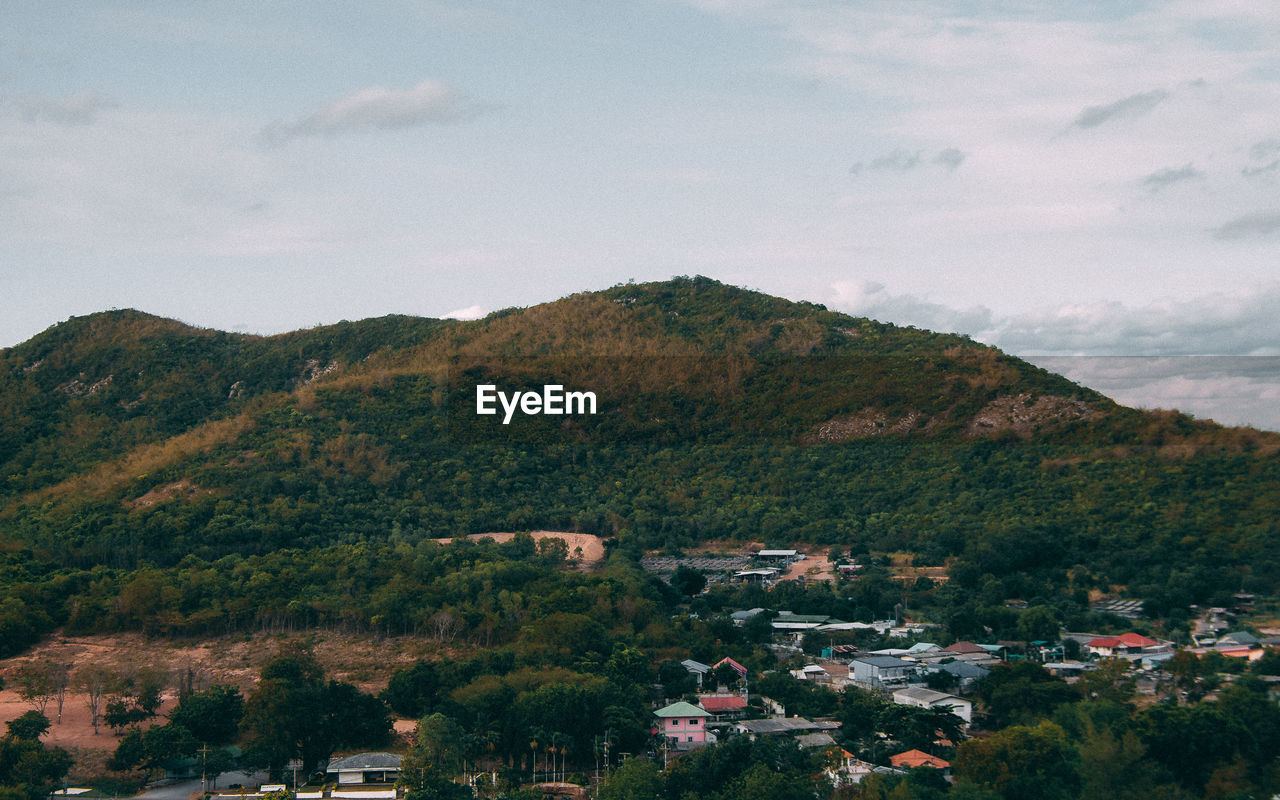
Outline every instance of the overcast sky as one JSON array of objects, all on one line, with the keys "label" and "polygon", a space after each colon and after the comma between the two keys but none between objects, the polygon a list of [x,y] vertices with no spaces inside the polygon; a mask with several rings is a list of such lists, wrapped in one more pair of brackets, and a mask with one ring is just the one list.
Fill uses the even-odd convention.
[{"label": "overcast sky", "polygon": [[[1265,0],[1162,2],[890,2],[730,0],[439,2],[73,2],[6,0],[0,30],[0,346],[13,345],[72,315],[127,306],[209,327],[266,333],[391,313],[467,316],[617,284],[693,273],[896,323],[960,332],[1023,356],[1280,356],[1280,4]],[[1280,429],[1278,359],[1160,360],[1067,361],[1147,391],[1125,401]]]}]

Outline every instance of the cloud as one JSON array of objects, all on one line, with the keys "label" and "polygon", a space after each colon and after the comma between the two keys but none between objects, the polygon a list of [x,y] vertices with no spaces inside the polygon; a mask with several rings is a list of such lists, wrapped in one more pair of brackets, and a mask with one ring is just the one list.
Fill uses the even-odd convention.
[{"label": "cloud", "polygon": [[1247,214],[1235,218],[1217,227],[1209,230],[1215,238],[1222,240],[1233,240],[1256,236],[1263,236],[1280,232],[1280,211],[1266,211]]},{"label": "cloud", "polygon": [[1116,356],[1165,356],[1193,354],[1247,356],[1280,355],[1280,284],[1237,292],[1208,294],[1181,301],[1158,301],[1135,307],[1114,301],[1064,304],[1013,314],[1000,315],[983,306],[958,309],[910,294],[893,294],[881,283],[863,280],[836,281],[824,302],[837,310],[901,325],[910,325],[936,331],[961,333],[1016,354]]},{"label": "cloud", "polygon": [[66,125],[86,125],[94,122],[99,112],[118,107],[115,103],[91,91],[82,91],[63,97],[55,98],[27,97],[18,102],[24,116],[29,121],[45,120]]},{"label": "cloud", "polygon": [[1250,158],[1256,161],[1263,161],[1276,155],[1280,154],[1280,138],[1272,138],[1255,143],[1251,146],[1249,152]]},{"label": "cloud", "polygon": [[956,169],[966,159],[966,154],[955,148],[949,148],[939,152],[933,160],[933,163],[941,165],[951,170]]},{"label": "cloud", "polygon": [[1143,408],[1174,408],[1201,418],[1209,418],[1227,425],[1248,425],[1270,430],[1280,430],[1280,357],[1193,356],[1169,357],[1030,357],[1032,363],[1094,389],[1124,405]]},{"label": "cloud", "polygon": [[1142,180],[1142,184],[1152,192],[1156,192],[1170,185],[1184,181],[1201,179],[1205,178],[1205,173],[1195,168],[1190,163],[1180,168],[1166,168],[1153,173],[1147,176]]},{"label": "cloud", "polygon": [[1245,177],[1256,177],[1266,175],[1280,171],[1280,158],[1256,167],[1245,167],[1241,169],[1241,174]]},{"label": "cloud", "polygon": [[1152,91],[1133,95],[1106,105],[1090,106],[1082,110],[1073,123],[1074,126],[1087,129],[1096,127],[1112,120],[1138,117],[1150,112],[1170,95],[1164,90],[1158,89]]},{"label": "cloud", "polygon": [[478,305],[473,305],[467,307],[453,310],[443,314],[441,318],[445,319],[466,320],[473,320],[483,318],[489,314],[490,310]]},{"label": "cloud", "polygon": [[[850,167],[849,172],[853,175],[860,175],[863,171],[876,172],[905,173],[914,170],[923,163],[924,152],[920,150],[912,151],[899,149],[877,157],[867,162],[858,162]],[[948,148],[939,152],[929,162],[940,165],[950,170],[954,170],[963,162],[966,156],[962,151],[954,148]]]},{"label": "cloud", "polygon": [[378,86],[361,89],[331,101],[309,115],[292,122],[273,122],[262,131],[263,138],[270,143],[280,143],[297,138],[311,136],[329,136],[371,129],[397,129],[432,123],[448,123],[468,118],[475,113],[452,88],[440,82],[428,79],[407,90],[397,91]]},{"label": "cloud", "polygon": [[993,315],[990,309],[980,306],[964,310],[956,309],[908,294],[896,295],[889,293],[883,283],[864,280],[837,281],[831,286],[835,295],[826,302],[831,306],[847,313],[902,325],[909,325],[936,331],[971,334],[992,329]]}]

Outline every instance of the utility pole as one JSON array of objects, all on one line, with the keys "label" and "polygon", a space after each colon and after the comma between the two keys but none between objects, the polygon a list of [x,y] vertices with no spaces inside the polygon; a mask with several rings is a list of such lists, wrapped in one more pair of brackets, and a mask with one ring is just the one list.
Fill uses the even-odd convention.
[{"label": "utility pole", "polygon": [[208,794],[207,777],[207,743],[202,745],[201,752],[202,757],[201,761],[202,769],[202,794]]}]

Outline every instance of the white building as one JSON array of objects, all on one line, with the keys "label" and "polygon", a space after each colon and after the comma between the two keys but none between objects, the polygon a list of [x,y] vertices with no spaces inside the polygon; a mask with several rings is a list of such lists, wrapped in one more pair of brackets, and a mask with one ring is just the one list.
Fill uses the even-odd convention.
[{"label": "white building", "polygon": [[920,686],[914,686],[893,691],[893,699],[896,704],[912,706],[927,709],[944,708],[959,717],[967,724],[971,723],[972,713],[972,705],[969,700],[950,694],[936,691]]}]

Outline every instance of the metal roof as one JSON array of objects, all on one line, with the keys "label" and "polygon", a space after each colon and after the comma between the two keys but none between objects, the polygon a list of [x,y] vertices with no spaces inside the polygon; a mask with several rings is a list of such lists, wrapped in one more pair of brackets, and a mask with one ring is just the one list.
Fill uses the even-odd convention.
[{"label": "metal roof", "polygon": [[387,769],[397,769],[401,766],[402,756],[384,752],[373,752],[369,753],[362,753],[329,761],[328,772],[354,771]]}]

